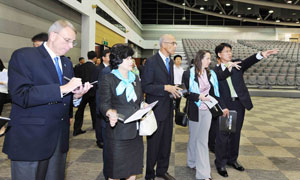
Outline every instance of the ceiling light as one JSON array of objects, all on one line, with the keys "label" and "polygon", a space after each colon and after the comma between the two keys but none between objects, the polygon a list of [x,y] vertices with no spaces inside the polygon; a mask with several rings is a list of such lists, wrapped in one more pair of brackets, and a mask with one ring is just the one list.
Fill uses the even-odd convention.
[{"label": "ceiling light", "polygon": [[224,14],[221,12],[219,12],[219,14]]},{"label": "ceiling light", "polygon": [[241,17],[241,15],[237,15],[237,17]]},{"label": "ceiling light", "polygon": [[262,19],[258,17],[257,20],[261,20]]},{"label": "ceiling light", "polygon": [[297,13],[292,13],[293,16],[297,15],[295,14]]},{"label": "ceiling light", "polygon": [[299,24],[299,21],[295,22],[298,24]]},{"label": "ceiling light", "polygon": [[209,0],[204,0],[206,2]]},{"label": "ceiling light", "polygon": [[251,10],[253,8],[249,7],[248,6],[247,10]]},{"label": "ceiling light", "polygon": [[186,20],[186,17],[184,16],[183,15],[182,20]]},{"label": "ceiling light", "polygon": [[226,3],[226,6],[230,6],[231,4],[230,3]]},{"label": "ceiling light", "polygon": [[200,7],[200,10],[204,10],[204,7]]},{"label": "ceiling light", "polygon": [[270,14],[274,12],[273,10],[269,10],[269,12]]},{"label": "ceiling light", "polygon": [[293,2],[290,0],[288,0],[287,3],[290,4]]},{"label": "ceiling light", "polygon": [[281,21],[279,20],[274,21],[278,23]]},{"label": "ceiling light", "polygon": [[185,3],[182,3],[183,6],[185,6]]}]

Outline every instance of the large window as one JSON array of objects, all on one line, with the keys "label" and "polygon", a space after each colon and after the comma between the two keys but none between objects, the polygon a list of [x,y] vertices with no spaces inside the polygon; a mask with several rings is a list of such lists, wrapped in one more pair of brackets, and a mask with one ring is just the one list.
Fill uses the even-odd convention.
[{"label": "large window", "polygon": [[108,14],[100,8],[98,7],[97,6],[96,12],[97,14],[109,22],[115,26],[123,32],[126,32],[126,28],[122,25],[119,23],[113,18]]},{"label": "large window", "polygon": [[141,0],[124,0],[124,1],[127,6],[136,17],[137,19],[141,21]]}]

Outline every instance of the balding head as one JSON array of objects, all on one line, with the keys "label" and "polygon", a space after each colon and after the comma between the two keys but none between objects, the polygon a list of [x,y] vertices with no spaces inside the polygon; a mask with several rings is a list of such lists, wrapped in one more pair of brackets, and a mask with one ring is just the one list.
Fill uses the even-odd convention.
[{"label": "balding head", "polygon": [[177,44],[176,41],[175,37],[173,35],[169,34],[165,34],[160,37],[160,50],[165,56],[169,56],[174,54],[176,49]]}]

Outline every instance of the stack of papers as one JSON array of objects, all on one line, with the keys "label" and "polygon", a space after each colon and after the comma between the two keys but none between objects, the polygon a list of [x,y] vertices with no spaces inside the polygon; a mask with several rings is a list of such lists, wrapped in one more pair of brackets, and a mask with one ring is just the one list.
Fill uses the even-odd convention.
[{"label": "stack of papers", "polygon": [[128,123],[139,120],[155,106],[158,102],[158,100],[150,104],[145,108],[142,108],[137,111],[124,121],[124,123]]}]

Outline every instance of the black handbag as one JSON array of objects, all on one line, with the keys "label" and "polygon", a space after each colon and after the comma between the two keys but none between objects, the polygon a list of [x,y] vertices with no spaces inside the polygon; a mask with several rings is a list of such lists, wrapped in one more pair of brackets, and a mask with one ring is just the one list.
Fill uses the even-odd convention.
[{"label": "black handbag", "polygon": [[222,109],[218,103],[217,104],[210,109],[209,109],[212,115],[212,117],[217,117],[223,115],[223,113]]},{"label": "black handbag", "polygon": [[188,105],[189,107],[188,103],[188,99],[186,105],[185,111],[187,112],[184,112],[176,111],[175,116],[175,123],[178,125],[185,127],[187,126],[189,120],[188,115]]}]

